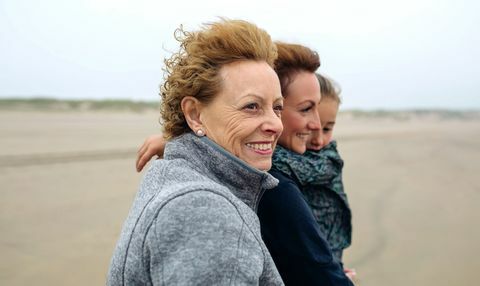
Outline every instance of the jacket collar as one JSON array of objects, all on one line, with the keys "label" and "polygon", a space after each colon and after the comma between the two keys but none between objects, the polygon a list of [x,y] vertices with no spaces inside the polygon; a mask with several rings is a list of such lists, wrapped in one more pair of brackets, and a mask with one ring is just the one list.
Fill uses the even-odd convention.
[{"label": "jacket collar", "polygon": [[278,180],[265,171],[261,171],[250,166],[243,161],[233,155],[205,136],[201,137],[197,137],[192,133],[186,133],[174,139],[167,143],[164,156],[165,159],[184,159],[194,168],[217,183],[225,186],[237,197],[256,212],[260,198],[265,190],[273,188],[278,184]]}]

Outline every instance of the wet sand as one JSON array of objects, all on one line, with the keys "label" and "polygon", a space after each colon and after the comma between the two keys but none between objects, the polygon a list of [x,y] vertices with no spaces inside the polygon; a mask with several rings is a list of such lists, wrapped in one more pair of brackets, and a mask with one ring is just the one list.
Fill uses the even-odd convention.
[{"label": "wet sand", "polygon": [[[103,285],[112,251],[142,175],[134,172],[135,151],[147,135],[158,132],[157,113],[87,112],[61,112],[1,111],[0,116],[0,232],[0,285]],[[388,118],[354,118],[342,114],[337,123],[337,138],[340,151],[345,161],[344,181],[353,210],[354,237],[352,247],[346,251],[345,264],[356,269],[358,274],[357,285],[476,285],[476,271],[480,266],[477,258],[480,253],[480,230],[477,226],[480,219],[480,209],[476,206],[480,201],[480,120],[443,119],[428,117],[399,120]]]}]

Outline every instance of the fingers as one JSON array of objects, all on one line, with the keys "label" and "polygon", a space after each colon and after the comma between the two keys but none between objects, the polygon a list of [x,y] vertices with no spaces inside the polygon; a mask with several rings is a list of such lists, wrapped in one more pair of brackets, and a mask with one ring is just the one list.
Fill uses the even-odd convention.
[{"label": "fingers", "polygon": [[150,143],[150,138],[147,138],[137,152],[137,159],[138,157],[139,156],[140,156],[147,150]]},{"label": "fingers", "polygon": [[161,135],[153,135],[148,137],[140,148],[137,153],[136,168],[137,172],[140,172],[151,158],[156,155],[162,158],[166,142]]},{"label": "fingers", "polygon": [[137,159],[136,166],[137,172],[140,172],[148,162],[149,161],[156,155],[158,155],[157,151],[153,146],[149,145],[143,152],[138,154]]},{"label": "fingers", "polygon": [[145,153],[148,149],[149,144],[148,142],[149,140],[147,139],[140,148],[137,153],[136,166],[137,173],[138,172],[140,172],[143,168],[146,162],[145,163],[144,155]]},{"label": "fingers", "polygon": [[142,157],[137,157],[136,168],[137,172],[141,172],[144,167],[148,161],[148,159],[144,156],[140,156]]},{"label": "fingers", "polygon": [[345,275],[353,282],[357,274],[355,270],[356,269],[352,269],[346,268],[344,270]]}]

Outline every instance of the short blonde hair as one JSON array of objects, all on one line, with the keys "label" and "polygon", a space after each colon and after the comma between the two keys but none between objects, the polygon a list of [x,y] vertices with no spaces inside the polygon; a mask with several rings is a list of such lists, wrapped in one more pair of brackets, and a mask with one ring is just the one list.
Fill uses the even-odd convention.
[{"label": "short blonde hair", "polygon": [[255,25],[246,21],[221,19],[217,22],[204,24],[199,31],[191,32],[186,31],[181,27],[175,31],[175,37],[180,43],[180,50],[165,61],[165,66],[166,79],[161,88],[161,96],[162,100],[160,108],[161,120],[163,124],[165,138],[170,139],[190,131],[181,108],[181,100],[188,95],[194,97],[204,104],[208,104],[220,91],[222,84],[219,74],[220,70],[224,65],[241,60],[266,61],[272,68],[277,55],[277,49],[269,34]]}]

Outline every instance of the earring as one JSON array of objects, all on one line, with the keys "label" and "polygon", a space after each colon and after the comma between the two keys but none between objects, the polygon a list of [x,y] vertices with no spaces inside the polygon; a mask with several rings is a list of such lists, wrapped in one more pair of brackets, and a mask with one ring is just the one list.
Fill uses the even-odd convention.
[{"label": "earring", "polygon": [[195,133],[198,137],[203,137],[205,134],[203,130],[202,129],[198,129]]}]

